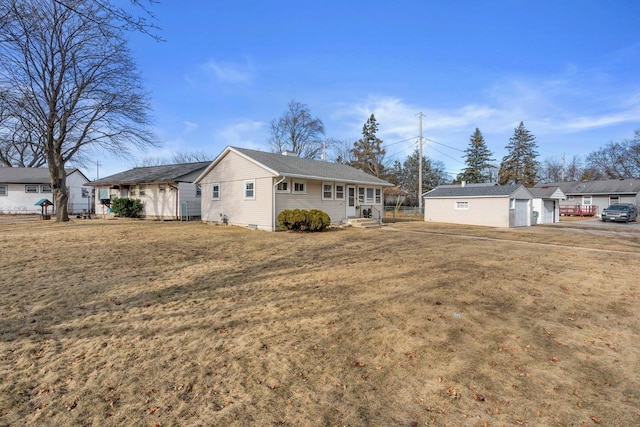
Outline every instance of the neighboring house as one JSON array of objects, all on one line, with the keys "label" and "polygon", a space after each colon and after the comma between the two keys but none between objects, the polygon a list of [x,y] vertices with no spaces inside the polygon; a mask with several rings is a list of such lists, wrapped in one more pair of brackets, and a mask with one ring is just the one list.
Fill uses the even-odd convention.
[{"label": "neighboring house", "polygon": [[[46,168],[0,167],[0,214],[41,213],[41,207],[34,204],[44,198],[54,203],[53,192],[50,182],[50,171]],[[68,210],[70,214],[78,214],[90,209],[90,189],[84,186],[89,182],[80,169],[65,169],[66,175],[66,182],[69,193]]]},{"label": "neighboring house", "polygon": [[109,214],[110,201],[116,198],[129,198],[141,200],[144,206],[142,216],[151,219],[191,219],[200,217],[201,199],[200,187],[193,182],[211,162],[190,163],[145,167],[139,167],[103,178],[99,179],[88,184],[96,188],[96,206],[95,210],[96,214]]},{"label": "neighboring house", "polygon": [[425,221],[499,227],[511,227],[530,226],[532,222],[531,208],[533,196],[523,185],[517,184],[506,185],[490,184],[464,184],[458,185],[441,185],[424,194]]},{"label": "neighboring house", "polygon": [[369,216],[380,220],[384,214],[383,188],[392,184],[345,165],[296,157],[296,155],[271,153],[235,147],[226,147],[195,182],[202,185],[202,220],[209,222],[222,222],[270,231],[277,230],[277,216],[281,211],[289,209],[319,209],[328,214],[333,224],[342,222],[349,218]]},{"label": "neighboring house", "polygon": [[566,195],[566,199],[559,202],[561,207],[578,206],[584,210],[590,207],[595,210],[595,215],[600,215],[603,209],[612,204],[623,203],[630,203],[636,205],[640,205],[640,179],[613,179],[611,180],[579,181],[575,182],[562,182],[541,184],[537,184],[534,188],[551,187],[559,187],[562,192]]},{"label": "neighboring house", "polygon": [[533,224],[545,224],[556,223],[560,221],[560,201],[566,198],[565,195],[559,187],[553,186],[544,186],[540,187],[527,188],[533,196],[532,202],[533,216]]}]

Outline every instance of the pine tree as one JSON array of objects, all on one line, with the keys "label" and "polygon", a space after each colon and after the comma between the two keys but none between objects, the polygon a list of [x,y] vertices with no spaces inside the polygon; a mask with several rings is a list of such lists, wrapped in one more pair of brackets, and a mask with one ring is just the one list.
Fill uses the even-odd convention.
[{"label": "pine tree", "polygon": [[465,162],[467,166],[457,177],[457,181],[465,181],[469,183],[481,183],[488,182],[491,176],[490,172],[491,162],[496,160],[491,158],[493,154],[488,148],[485,142],[482,133],[477,127],[474,132],[470,137],[469,147],[465,151]]},{"label": "pine tree", "polygon": [[363,127],[362,134],[362,138],[355,142],[351,152],[355,159],[347,164],[377,177],[382,177],[384,170],[383,160],[386,152],[381,146],[383,141],[376,136],[378,129],[378,124],[373,113]]},{"label": "pine tree", "polygon": [[508,150],[508,154],[503,157],[499,172],[499,184],[518,183],[530,187],[535,186],[539,163],[537,160],[538,153],[536,150],[537,146],[535,138],[524,126],[523,122],[520,122],[519,126],[515,128],[514,135],[510,138],[509,143],[505,148]]}]

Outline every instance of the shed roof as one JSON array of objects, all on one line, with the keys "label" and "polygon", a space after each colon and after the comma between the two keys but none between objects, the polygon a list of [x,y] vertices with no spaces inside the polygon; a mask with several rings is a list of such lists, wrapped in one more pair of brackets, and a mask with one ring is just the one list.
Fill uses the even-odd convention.
[{"label": "shed roof", "polygon": [[640,193],[640,179],[613,179],[611,180],[577,181],[569,182],[545,183],[537,184],[534,188],[558,187],[567,195],[580,195],[585,194],[589,195],[606,194],[636,194]]},{"label": "shed roof", "polygon": [[[9,184],[45,184],[50,183],[51,179],[48,168],[38,168],[16,167],[0,167],[0,183]],[[67,176],[74,172],[80,170],[73,168],[66,168],[65,171]]]},{"label": "shed roof", "polygon": [[347,183],[368,184],[386,186],[393,186],[393,184],[354,168],[346,165],[298,157],[293,155],[286,155],[230,146],[226,148],[196,180],[198,182],[225,156],[230,152],[234,152],[268,170],[276,176],[322,180],[343,181]]},{"label": "shed roof", "polygon": [[156,183],[181,182],[190,182],[192,179],[186,179],[187,175],[204,170],[211,162],[196,162],[194,163],[188,163],[167,165],[144,167],[138,167],[106,177],[91,182],[87,185],[97,186],[114,185],[128,185]]},{"label": "shed roof", "polygon": [[566,196],[559,187],[547,186],[549,187],[538,187],[528,188],[534,198],[553,199],[562,199],[566,198]]},{"label": "shed roof", "polygon": [[423,197],[428,198],[468,197],[508,197],[521,187],[524,188],[524,186],[520,184],[500,185],[496,184],[476,185],[470,185],[441,185],[424,194]]}]

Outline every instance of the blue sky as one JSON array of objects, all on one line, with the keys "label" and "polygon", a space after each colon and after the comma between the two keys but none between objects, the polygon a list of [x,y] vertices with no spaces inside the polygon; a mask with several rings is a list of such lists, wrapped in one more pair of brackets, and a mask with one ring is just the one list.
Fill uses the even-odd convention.
[{"label": "blue sky", "polygon": [[[353,142],[360,137],[362,126],[371,113],[375,114],[389,160],[404,160],[416,146],[415,141],[399,142],[418,135],[418,113],[423,112],[424,155],[443,162],[453,178],[464,166],[462,153],[476,127],[481,130],[498,163],[506,153],[504,148],[520,120],[537,137],[540,158],[585,155],[610,141],[631,138],[640,125],[640,2],[634,0],[440,1],[230,1],[163,0],[153,8],[165,42],[158,43],[145,36],[133,35],[130,46],[152,100],[155,130],[163,148],[117,160],[101,153],[100,177],[126,170],[147,157],[169,157],[175,152],[200,151],[216,155],[229,145],[268,150],[269,122],[283,114],[290,99],[303,103],[325,123],[326,137]],[[87,176],[94,180],[97,171],[88,169]]]}]

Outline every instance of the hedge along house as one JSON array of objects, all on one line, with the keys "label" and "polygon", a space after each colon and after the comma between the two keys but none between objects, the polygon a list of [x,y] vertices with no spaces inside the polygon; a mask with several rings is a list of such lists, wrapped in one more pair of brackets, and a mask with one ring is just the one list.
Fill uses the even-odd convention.
[{"label": "hedge along house", "polygon": [[595,215],[600,215],[603,209],[612,204],[627,203],[636,205],[640,205],[640,179],[628,179],[618,179],[586,181],[560,182],[555,183],[537,184],[535,188],[552,187],[559,187],[567,197],[559,203],[561,207],[578,206],[581,208],[591,207],[595,208]]},{"label": "hedge along house", "polygon": [[286,153],[280,154],[235,147],[226,147],[195,182],[202,186],[202,220],[211,223],[226,222],[230,224],[270,231],[277,230],[277,214],[288,209],[319,209],[328,214],[332,224],[345,222],[350,218],[369,216],[381,222],[384,212],[383,188],[392,184],[346,165],[302,158]]},{"label": "hedge along house", "polygon": [[500,227],[513,227],[530,226],[532,222],[532,195],[523,185],[515,184],[501,186],[497,184],[467,184],[463,183],[459,185],[441,185],[424,194],[424,221]]},{"label": "hedge along house", "polygon": [[548,224],[560,222],[560,201],[566,198],[565,195],[559,187],[549,186],[544,186],[540,187],[527,188],[533,196],[532,203],[533,214],[532,223],[535,224]]},{"label": "hedge along house", "polygon": [[[34,204],[44,198],[54,203],[53,192],[50,182],[50,171],[46,168],[0,167],[0,214],[32,214],[41,212],[41,207]],[[79,169],[71,168],[65,169],[66,175],[66,182],[69,194],[68,205],[69,214],[79,214],[91,208],[90,188],[85,186],[89,181]]]},{"label": "hedge along house", "polygon": [[96,205],[95,210],[96,214],[108,215],[111,200],[118,198],[126,198],[139,199],[144,205],[142,216],[149,219],[164,219],[168,220],[200,218],[201,198],[200,187],[193,182],[211,162],[192,163],[178,164],[135,168],[94,181],[88,184],[96,188]]}]

